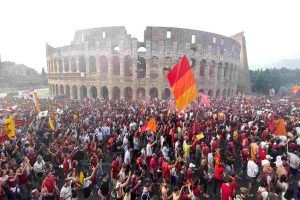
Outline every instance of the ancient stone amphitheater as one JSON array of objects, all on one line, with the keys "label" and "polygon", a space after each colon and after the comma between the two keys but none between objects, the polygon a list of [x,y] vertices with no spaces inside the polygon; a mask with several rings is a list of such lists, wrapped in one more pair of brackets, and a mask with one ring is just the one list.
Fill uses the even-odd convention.
[{"label": "ancient stone amphitheater", "polygon": [[245,39],[242,32],[229,38],[221,35],[202,31],[178,28],[162,27],[146,27],[144,34],[144,42],[140,42],[135,38],[128,34],[125,27],[106,27],[81,30],[76,31],[74,38],[70,45],[55,48],[46,43],[46,50],[49,88],[52,95],[64,94],[68,97],[73,98],[103,98],[116,99],[121,98],[128,99],[145,97],[166,99],[172,97],[172,93],[169,86],[166,76],[171,68],[174,66],[183,55],[187,56],[193,69],[199,92],[205,93],[211,96],[220,97],[222,96],[227,97],[235,95],[238,91],[249,93],[250,88]]}]

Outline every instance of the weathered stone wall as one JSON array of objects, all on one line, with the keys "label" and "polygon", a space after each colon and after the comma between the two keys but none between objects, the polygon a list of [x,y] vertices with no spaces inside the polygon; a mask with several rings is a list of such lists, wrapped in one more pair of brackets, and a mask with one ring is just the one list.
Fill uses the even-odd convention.
[{"label": "weathered stone wall", "polygon": [[69,97],[78,98],[90,97],[109,98],[133,98],[141,96],[164,98],[169,98],[171,94],[166,75],[169,71],[183,55],[187,56],[193,69],[199,91],[203,92],[212,96],[234,96],[237,90],[238,74],[240,66],[240,44],[234,39],[212,33],[194,30],[186,29],[163,27],[147,27],[144,33],[144,41],[140,42],[127,33],[125,27],[104,27],[77,31],[76,30],[73,42],[68,46],[54,48],[47,44],[46,47],[49,87],[52,94],[65,94]]}]

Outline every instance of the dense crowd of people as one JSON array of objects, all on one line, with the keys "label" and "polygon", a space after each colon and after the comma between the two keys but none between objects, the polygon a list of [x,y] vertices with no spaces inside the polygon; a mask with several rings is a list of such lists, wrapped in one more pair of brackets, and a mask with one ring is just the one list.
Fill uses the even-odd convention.
[{"label": "dense crowd of people", "polygon": [[[16,136],[2,142],[0,160],[0,199],[43,199],[47,200],[56,199],[68,200],[75,199],[140,199],[145,200],[156,199],[191,200],[202,199],[243,200],[247,199],[268,200],[283,200],[300,199],[299,165],[300,123],[300,98],[296,96],[283,98],[260,96],[255,98],[241,97],[210,99],[210,107],[198,101],[193,103],[183,112],[176,112],[173,100],[151,100],[139,99],[129,102],[121,100],[111,101],[96,99],[75,100],[67,99],[56,100],[44,98],[40,100],[42,110],[48,110],[48,116],[39,116],[32,100],[24,98],[0,99],[1,107],[17,105],[16,109],[11,112],[7,111],[0,113],[0,124],[11,116],[25,123],[16,127]],[[287,133],[285,136],[273,134],[269,128],[273,119],[284,119]],[[152,118],[156,119],[157,132],[148,131],[142,132],[141,127]],[[49,115],[53,122],[54,130],[49,124]],[[197,137],[201,132],[203,137]]]}]

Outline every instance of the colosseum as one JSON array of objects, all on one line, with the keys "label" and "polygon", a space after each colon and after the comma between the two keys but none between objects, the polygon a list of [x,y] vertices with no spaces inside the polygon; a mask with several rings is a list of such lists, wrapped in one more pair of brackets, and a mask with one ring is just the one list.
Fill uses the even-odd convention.
[{"label": "colosseum", "polygon": [[202,31],[178,28],[162,27],[146,27],[144,34],[144,41],[141,42],[127,33],[125,27],[121,26],[119,27],[107,27],[79,30],[75,32],[74,40],[69,45],[55,48],[46,43],[46,50],[49,88],[51,95],[65,94],[67,97],[83,99],[87,97],[94,98],[104,98],[115,99],[122,98],[127,100],[140,97],[169,99],[172,96],[167,78],[166,77],[169,71],[178,61],[183,55],[187,56],[193,69],[199,92],[202,92],[215,97],[227,97],[235,95],[238,91],[249,93],[250,89],[249,74],[245,41],[243,32],[230,37],[226,37],[221,35]]}]

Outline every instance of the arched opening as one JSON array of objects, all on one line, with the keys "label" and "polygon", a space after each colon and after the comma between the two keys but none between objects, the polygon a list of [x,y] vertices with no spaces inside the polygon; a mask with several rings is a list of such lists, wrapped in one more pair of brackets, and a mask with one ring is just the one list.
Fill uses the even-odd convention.
[{"label": "arched opening", "polygon": [[71,72],[76,72],[77,71],[76,62],[75,58],[72,58],[71,61]]},{"label": "arched opening", "polygon": [[125,100],[132,100],[133,96],[133,91],[131,87],[126,87],[124,91],[124,94]]},{"label": "arched opening", "polygon": [[213,97],[214,92],[213,91],[211,88],[208,92],[208,96]]},{"label": "arched opening", "polygon": [[137,61],[137,78],[145,78],[146,74],[146,59],[143,57],[139,57]]},{"label": "arched opening", "polygon": [[153,79],[157,78],[159,74],[159,70],[158,68],[159,66],[158,57],[154,56],[151,58],[150,65],[150,78]]},{"label": "arched opening", "polygon": [[223,74],[221,72],[222,68],[222,64],[220,62],[218,65],[218,73],[217,80],[220,80]]},{"label": "arched opening", "polygon": [[69,62],[68,58],[65,58],[64,61],[64,72],[69,72]]},{"label": "arched opening", "polygon": [[224,89],[222,93],[222,96],[225,97],[226,97],[226,89]]},{"label": "arched opening", "polygon": [[172,59],[169,57],[165,57],[164,59],[163,74],[164,77],[167,78],[167,74],[168,74],[172,67]]},{"label": "arched opening", "polygon": [[199,76],[204,76],[205,74],[206,60],[204,59],[202,59],[200,63]]},{"label": "arched opening", "polygon": [[101,87],[101,98],[106,99],[108,99],[108,88],[106,86],[102,86],[104,87]]},{"label": "arched opening", "polygon": [[215,61],[212,61],[212,65],[211,63],[209,70],[209,75],[210,77],[214,77],[215,75]]},{"label": "arched opening", "polygon": [[95,100],[97,97],[97,90],[95,86],[91,86],[90,89],[90,97],[94,98]]},{"label": "arched opening", "polygon": [[124,57],[124,75],[127,76],[132,76],[132,60],[130,56],[128,55]]},{"label": "arched opening", "polygon": [[79,59],[79,71],[82,72],[86,72],[86,62],[84,57],[82,55]]},{"label": "arched opening", "polygon": [[55,87],[55,94],[58,95],[59,93],[59,88],[57,84]]},{"label": "arched opening", "polygon": [[103,55],[100,57],[100,74],[104,75],[108,73],[108,66],[107,57]]},{"label": "arched opening", "polygon": [[96,60],[94,56],[90,56],[89,59],[89,72],[94,73],[96,73]]},{"label": "arched opening", "polygon": [[60,74],[61,73],[63,73],[63,65],[62,60],[58,60],[58,65]]},{"label": "arched opening", "polygon": [[86,86],[81,86],[80,89],[80,99],[88,98],[87,97],[87,90]]},{"label": "arched opening", "polygon": [[170,99],[171,93],[169,88],[165,88],[163,91],[162,99],[166,100],[169,99]]},{"label": "arched opening", "polygon": [[113,87],[112,92],[112,99],[117,100],[115,99],[120,99],[120,89],[117,87]]},{"label": "arched opening", "polygon": [[72,86],[72,97],[75,99],[79,98],[78,97],[78,93],[77,86],[73,85],[75,86]]},{"label": "arched opening", "polygon": [[58,60],[54,59],[53,64],[54,68],[54,72],[57,73],[58,72],[57,61]]},{"label": "arched opening", "polygon": [[150,99],[158,98],[158,92],[157,88],[151,88],[149,92]]},{"label": "arched opening", "polygon": [[112,59],[112,75],[120,75],[120,66],[119,57],[117,56],[113,56]]},{"label": "arched opening", "polygon": [[227,92],[227,97],[231,97],[231,89],[229,88]]},{"label": "arched opening", "polygon": [[55,85],[53,83],[52,88],[52,94],[54,97],[55,93]]},{"label": "arched opening", "polygon": [[137,97],[142,98],[140,97],[144,98],[146,94],[146,90],[143,88],[141,87],[137,89]]},{"label": "arched opening", "polygon": [[66,97],[69,98],[70,98],[70,86],[68,85],[65,86],[66,90]]},{"label": "arched opening", "polygon": [[199,92],[199,93],[204,94],[205,94],[205,93],[204,89],[200,89]]},{"label": "arched opening", "polygon": [[60,89],[59,94],[64,94],[64,86],[62,85],[60,85]]},{"label": "arched opening", "polygon": [[215,94],[216,98],[219,98],[220,97],[220,93],[221,93],[219,88],[216,92],[216,96]]},{"label": "arched opening", "polygon": [[229,75],[229,68],[228,63],[225,64],[224,73],[224,78],[227,78]]}]

